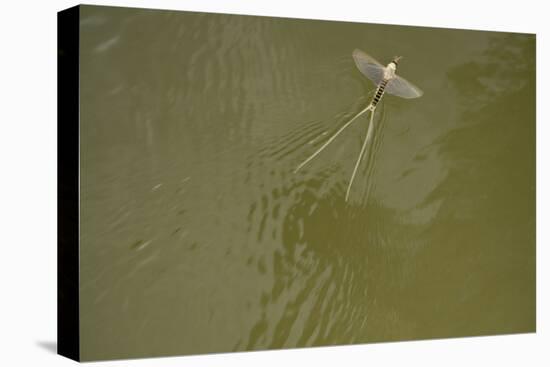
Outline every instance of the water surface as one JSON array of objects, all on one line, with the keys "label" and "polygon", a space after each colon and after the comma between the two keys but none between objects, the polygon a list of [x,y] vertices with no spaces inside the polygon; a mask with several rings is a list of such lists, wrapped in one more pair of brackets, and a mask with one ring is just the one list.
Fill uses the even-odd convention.
[{"label": "water surface", "polygon": [[[535,331],[535,35],[242,16],[83,6],[81,12],[81,209],[80,296],[82,356],[83,360],[221,352],[525,332]],[[293,170],[357,111],[365,107],[373,86],[355,67],[350,53],[357,47],[386,63],[395,55],[403,55],[398,72],[424,90],[424,97],[408,101],[387,94],[377,112],[374,138],[356,178],[347,204],[343,197],[367,128],[368,117],[361,118],[297,175]]]}]

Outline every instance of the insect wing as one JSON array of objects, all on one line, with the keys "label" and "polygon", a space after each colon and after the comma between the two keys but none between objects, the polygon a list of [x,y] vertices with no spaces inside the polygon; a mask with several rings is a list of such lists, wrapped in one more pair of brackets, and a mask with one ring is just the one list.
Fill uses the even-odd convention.
[{"label": "insect wing", "polygon": [[390,80],[386,85],[385,92],[393,95],[408,99],[417,98],[423,95],[423,91],[405,79],[399,76],[396,76]]},{"label": "insect wing", "polygon": [[353,58],[358,69],[363,74],[375,84],[378,85],[383,79],[385,67],[373,58],[362,51],[358,49],[355,49],[352,54]]}]

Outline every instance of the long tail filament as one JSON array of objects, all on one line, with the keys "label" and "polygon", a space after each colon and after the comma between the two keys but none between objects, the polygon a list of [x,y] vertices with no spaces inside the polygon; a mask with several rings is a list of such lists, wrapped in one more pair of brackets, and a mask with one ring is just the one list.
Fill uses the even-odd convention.
[{"label": "long tail filament", "polygon": [[[314,158],[320,153],[342,132],[355,120],[364,113],[368,111],[374,111],[374,107],[370,104],[367,107],[358,113],[349,121],[344,125],[333,135],[314,153],[304,161],[295,169],[294,173],[298,172],[299,170]],[[372,122],[372,116],[371,119]]]},{"label": "long tail filament", "polygon": [[345,201],[347,202],[351,188],[353,182],[358,168],[363,157],[368,143],[370,141],[373,129],[373,125],[374,109],[372,109],[371,115],[367,132],[363,145],[357,160],[346,192]]}]

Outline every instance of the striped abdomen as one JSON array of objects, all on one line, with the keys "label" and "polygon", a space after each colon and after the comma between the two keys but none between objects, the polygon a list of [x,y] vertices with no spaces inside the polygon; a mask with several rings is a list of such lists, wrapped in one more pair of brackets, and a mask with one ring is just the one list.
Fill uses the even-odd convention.
[{"label": "striped abdomen", "polygon": [[389,80],[385,79],[381,81],[377,89],[374,97],[370,104],[374,107],[375,107],[382,97],[384,93],[385,88]]}]

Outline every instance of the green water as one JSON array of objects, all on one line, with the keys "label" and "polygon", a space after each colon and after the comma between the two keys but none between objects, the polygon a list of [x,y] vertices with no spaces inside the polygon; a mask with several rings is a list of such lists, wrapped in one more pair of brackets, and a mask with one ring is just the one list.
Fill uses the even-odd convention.
[{"label": "green water", "polygon": [[[81,79],[80,266],[81,356],[85,360],[252,350],[524,332],[535,331],[535,35],[333,22],[84,6],[81,11]],[[368,93],[375,87],[356,68],[350,53],[359,47],[385,64],[395,55],[404,55],[397,72],[424,90],[422,98],[407,100],[386,94],[376,112],[374,136],[346,203],[343,198],[369,122],[364,115],[296,175],[293,170],[354,114],[369,104]]]}]

